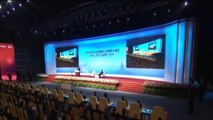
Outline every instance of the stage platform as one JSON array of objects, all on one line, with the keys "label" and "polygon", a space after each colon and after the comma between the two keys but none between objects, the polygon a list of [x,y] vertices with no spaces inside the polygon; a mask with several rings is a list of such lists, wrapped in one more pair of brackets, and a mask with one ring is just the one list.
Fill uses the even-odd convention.
[{"label": "stage platform", "polygon": [[[119,84],[117,88],[118,91],[132,92],[137,93],[143,93],[143,89],[144,89],[143,85],[145,81],[152,81],[156,82],[156,84],[160,81],[150,80],[135,78],[130,78],[118,77],[106,76],[103,78],[101,79],[107,79],[105,80],[112,79],[116,80],[120,83]],[[56,76],[72,76],[70,75],[65,75],[59,74],[61,75],[49,75],[46,81],[47,82],[52,82],[54,81]],[[90,77],[92,76],[82,75],[80,76],[77,77]]]}]

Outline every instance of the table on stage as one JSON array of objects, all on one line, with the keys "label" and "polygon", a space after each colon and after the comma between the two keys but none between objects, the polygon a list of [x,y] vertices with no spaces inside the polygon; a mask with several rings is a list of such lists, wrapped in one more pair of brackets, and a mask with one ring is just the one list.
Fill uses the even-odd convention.
[{"label": "table on stage", "polygon": [[75,70],[75,76],[80,76],[80,71],[79,70]]}]

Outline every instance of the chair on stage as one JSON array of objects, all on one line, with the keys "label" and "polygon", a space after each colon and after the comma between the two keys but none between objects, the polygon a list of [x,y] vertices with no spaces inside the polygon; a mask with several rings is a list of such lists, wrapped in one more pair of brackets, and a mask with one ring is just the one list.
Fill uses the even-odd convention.
[{"label": "chair on stage", "polygon": [[91,77],[95,77],[96,75],[96,71],[94,71],[91,73]]}]

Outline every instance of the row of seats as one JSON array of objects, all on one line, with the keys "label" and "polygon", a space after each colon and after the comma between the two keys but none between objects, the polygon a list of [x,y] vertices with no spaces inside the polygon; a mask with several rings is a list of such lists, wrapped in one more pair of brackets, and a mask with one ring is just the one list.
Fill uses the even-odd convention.
[{"label": "row of seats", "polygon": [[0,120],[7,120],[7,117],[5,116],[0,116]]},{"label": "row of seats", "polygon": [[[105,113],[114,113],[109,110],[114,110],[115,114],[125,118],[142,120],[142,114],[143,116],[139,103],[132,103],[128,106],[126,102],[127,101],[119,100],[116,104],[116,106],[113,106],[113,103],[109,103],[106,97],[101,97],[98,101],[97,96],[91,96],[86,99],[84,99],[83,95],[80,93],[68,92],[68,96],[61,90],[53,89],[49,90],[48,88],[32,86],[32,85],[20,83],[12,82],[1,81],[1,84],[8,86],[12,88],[16,87],[21,90],[25,90],[26,94],[30,94],[30,101],[28,105],[31,106],[35,106],[37,111],[38,111],[41,119],[48,118],[45,115],[43,108],[44,108],[44,104],[39,103],[36,101],[36,97],[31,94],[37,92],[38,94],[43,96],[45,98],[43,99],[48,98],[47,101],[48,110],[54,110],[58,109],[55,104],[65,104],[67,103],[72,106],[72,110],[70,111],[74,114],[74,118],[79,119],[83,115],[83,111],[80,112],[79,107],[83,103],[88,104],[85,106],[91,106],[91,110],[86,114],[90,117],[87,118],[93,118],[93,120],[95,116],[101,119],[102,118],[104,117]],[[19,120],[28,120],[27,111],[21,108],[20,109],[15,106],[14,103],[6,103],[9,97],[11,100],[9,101],[12,101],[14,96],[1,92],[1,96],[8,96],[1,99],[1,105],[7,105],[9,104],[11,112],[14,117],[17,117],[21,119]],[[157,120],[161,117],[161,120],[165,120],[167,118],[167,114],[162,107],[155,106],[153,109],[151,116],[151,120]],[[67,120],[70,116],[66,114],[66,116]],[[113,118],[113,115],[109,115],[109,117]],[[92,115],[89,113],[93,113]],[[13,112],[16,111],[18,112]],[[99,111],[101,112],[96,112]],[[94,114],[97,113],[99,114]]]}]

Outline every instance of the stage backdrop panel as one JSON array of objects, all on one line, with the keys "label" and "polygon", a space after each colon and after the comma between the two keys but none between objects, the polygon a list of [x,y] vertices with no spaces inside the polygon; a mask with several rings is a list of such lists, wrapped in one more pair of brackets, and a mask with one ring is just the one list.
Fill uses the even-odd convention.
[{"label": "stage backdrop panel", "polygon": [[[184,19],[161,25],[148,28],[119,33],[108,35],[89,38],[47,43],[46,42],[44,46],[45,56],[46,74],[69,74],[74,73],[74,70],[79,66],[81,70],[81,74],[90,75],[94,70],[98,73],[103,69],[107,75],[112,76],[137,78],[154,80],[165,81],[175,83],[187,83],[190,76],[190,72],[191,64],[190,66],[191,59],[193,40],[192,35],[193,37],[194,22],[192,19],[188,20]],[[60,58],[60,66],[58,61]]]},{"label": "stage backdrop panel", "polygon": [[1,76],[3,80],[8,80],[9,78],[8,79],[8,74],[10,74],[11,75],[13,80],[16,80],[16,74],[15,65],[15,61],[14,48],[13,44],[7,43],[0,43],[0,74],[3,76]]}]

